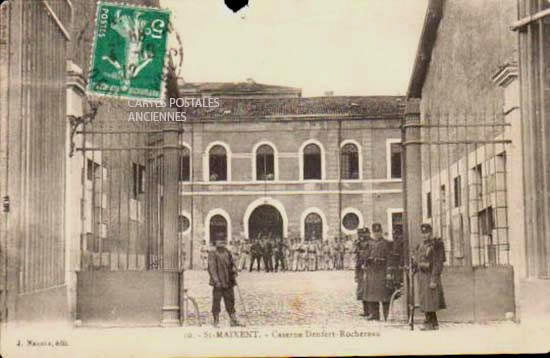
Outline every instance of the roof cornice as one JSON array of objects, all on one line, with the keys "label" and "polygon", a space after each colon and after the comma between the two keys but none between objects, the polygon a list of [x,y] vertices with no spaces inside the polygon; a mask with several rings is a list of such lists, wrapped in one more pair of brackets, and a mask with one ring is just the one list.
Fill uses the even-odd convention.
[{"label": "roof cornice", "polygon": [[421,98],[422,89],[428,70],[431,59],[432,51],[435,44],[438,29],[443,13],[444,0],[429,0],[422,30],[418,46],[414,64],[406,95],[407,98]]}]

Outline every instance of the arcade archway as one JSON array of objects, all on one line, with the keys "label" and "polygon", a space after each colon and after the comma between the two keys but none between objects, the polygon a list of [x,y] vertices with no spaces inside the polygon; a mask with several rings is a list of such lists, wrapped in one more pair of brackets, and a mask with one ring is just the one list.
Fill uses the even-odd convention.
[{"label": "arcade archway", "polygon": [[283,237],[283,219],[280,212],[273,206],[268,204],[257,206],[252,212],[248,221],[248,234],[250,238],[257,238],[260,234],[265,235],[270,235],[273,237]]}]

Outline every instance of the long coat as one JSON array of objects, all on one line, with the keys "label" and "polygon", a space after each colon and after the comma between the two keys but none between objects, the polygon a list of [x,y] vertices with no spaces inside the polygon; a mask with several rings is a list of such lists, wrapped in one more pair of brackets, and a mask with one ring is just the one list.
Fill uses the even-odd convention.
[{"label": "long coat", "polygon": [[392,292],[391,288],[387,288],[386,279],[388,260],[391,253],[391,242],[383,239],[379,239],[377,240],[371,240],[369,244],[366,274],[366,301],[373,302],[389,302]]},{"label": "long coat", "polygon": [[368,249],[369,239],[365,239],[357,242],[356,247],[356,257],[355,276],[357,283],[357,289],[356,293],[357,297],[357,300],[365,301],[367,300],[366,279],[366,274],[365,270],[368,253]]},{"label": "long coat", "polygon": [[210,277],[209,284],[214,287],[228,289],[226,288],[231,288],[236,285],[236,278],[237,274],[236,269],[231,252],[225,248],[217,248],[210,252],[208,258],[208,272]]},{"label": "long coat", "polygon": [[[445,251],[442,239],[429,239],[418,245],[415,251],[414,259],[418,268],[417,274],[418,280],[418,296],[420,309],[424,312],[435,312],[438,310],[446,308],[443,289],[441,281],[441,274],[443,269],[443,265],[445,261]],[[436,284],[436,288],[430,288],[431,281]]]}]

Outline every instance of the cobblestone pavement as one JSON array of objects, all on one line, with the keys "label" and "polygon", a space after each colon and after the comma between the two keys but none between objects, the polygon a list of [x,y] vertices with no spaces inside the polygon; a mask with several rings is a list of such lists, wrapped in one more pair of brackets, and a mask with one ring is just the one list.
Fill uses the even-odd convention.
[{"label": "cobblestone pavement", "polygon": [[[360,302],[356,300],[355,295],[356,286],[353,271],[346,271],[284,272],[275,273],[255,272],[241,272],[238,278],[238,282],[243,301],[240,301],[237,289],[235,290],[236,300],[236,307],[238,314],[249,326],[300,325],[348,325],[352,326],[383,325],[406,328],[402,320],[397,319],[382,323],[368,322],[358,314],[362,311]],[[211,288],[208,284],[208,274],[204,271],[187,271],[185,275],[185,283],[190,296],[196,299],[201,313],[202,323],[211,323]],[[395,319],[402,316],[399,304],[396,304],[393,311]],[[227,320],[226,314],[221,313],[221,324],[225,325]],[[195,317],[189,317],[189,324],[196,324]],[[224,309],[222,304],[222,313]]]}]

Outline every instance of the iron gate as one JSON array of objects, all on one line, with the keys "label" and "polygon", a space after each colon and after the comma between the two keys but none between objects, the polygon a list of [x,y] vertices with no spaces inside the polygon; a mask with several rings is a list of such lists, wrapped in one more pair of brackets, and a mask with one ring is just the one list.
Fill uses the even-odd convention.
[{"label": "iron gate", "polygon": [[[444,241],[446,253],[446,267],[443,273],[443,285],[448,308],[441,313],[442,320],[463,321],[476,321],[504,319],[506,313],[515,311],[514,276],[510,258],[510,250],[508,201],[509,175],[507,168],[507,155],[511,141],[511,125],[502,113],[449,112],[428,110],[421,115],[419,105],[417,101],[408,106],[403,125],[405,216],[405,254],[407,263],[420,240],[419,229],[420,222],[432,223],[435,237],[439,237]],[[411,314],[411,303],[416,301],[410,271],[406,283],[408,311]]]},{"label": "iron gate", "polygon": [[[185,167],[185,147],[180,144],[183,130],[180,126],[164,123],[160,126],[131,123],[124,125],[98,121],[85,126],[75,134],[80,135],[81,143],[75,150],[81,154],[80,235],[80,268],[78,284],[77,319],[87,322],[136,322],[146,324],[155,323],[155,314],[165,324],[175,323],[180,320],[185,246],[182,234],[190,223],[183,215],[179,181],[189,169]],[[103,308],[105,299],[117,308],[114,313]],[[97,295],[98,290],[102,292],[102,297]]]}]

